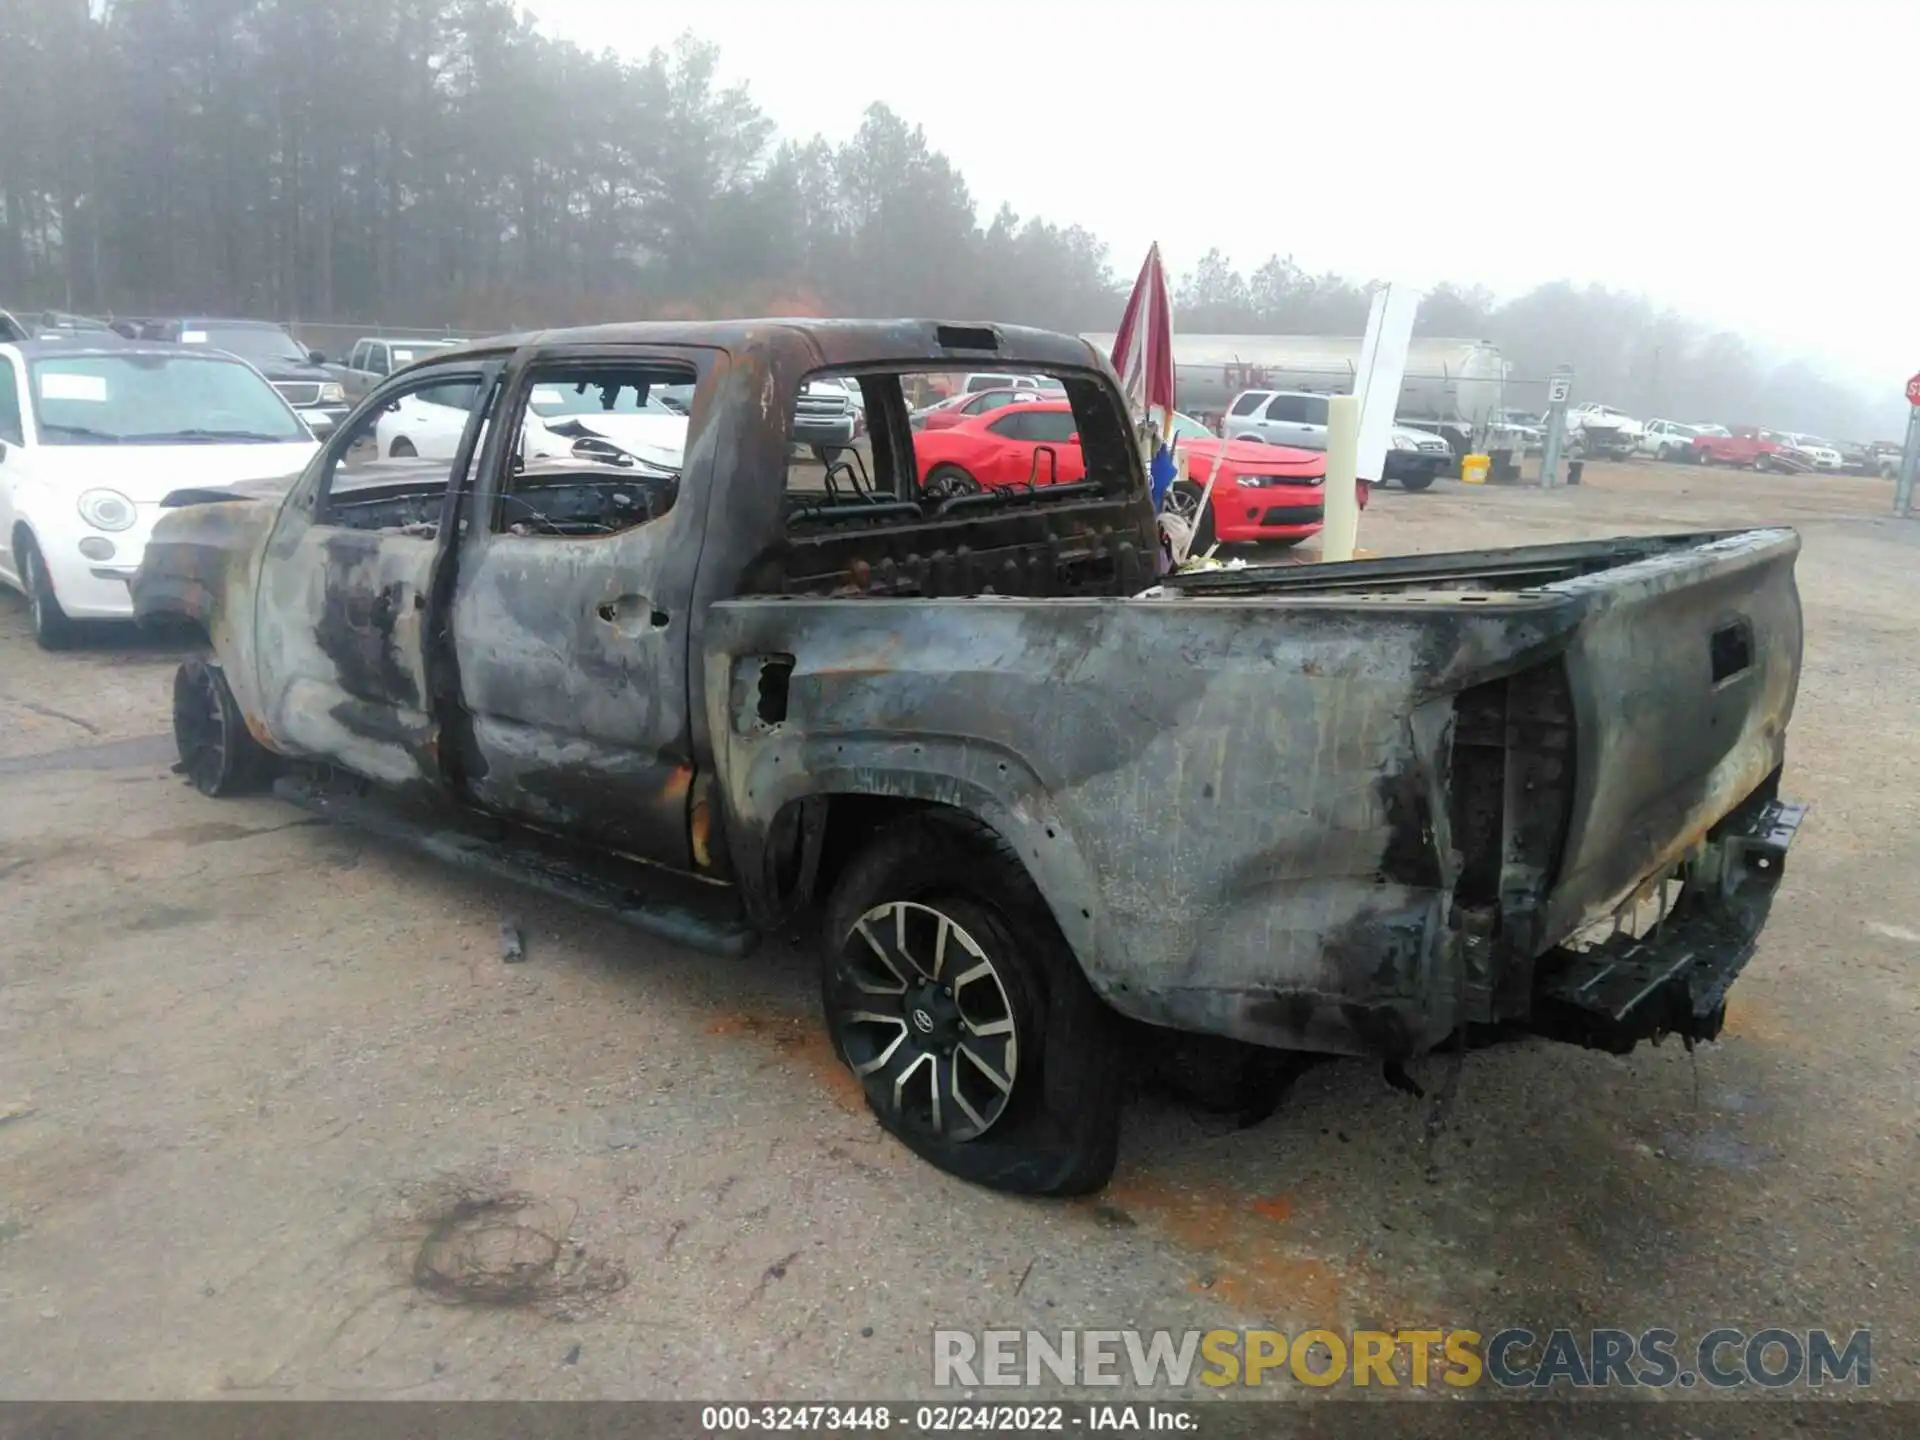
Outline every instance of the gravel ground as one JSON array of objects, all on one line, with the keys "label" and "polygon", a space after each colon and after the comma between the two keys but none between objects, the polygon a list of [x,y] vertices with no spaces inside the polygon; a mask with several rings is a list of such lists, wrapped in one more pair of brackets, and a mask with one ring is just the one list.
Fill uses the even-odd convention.
[{"label": "gravel ground", "polygon": [[[9,941],[0,960],[0,1398],[904,1397],[929,1394],[934,1327],[1191,1327],[1664,1326],[1691,1338],[1717,1326],[1872,1327],[1876,1393],[1920,1399],[1913,1194],[1920,1179],[1920,902],[1914,897],[1919,524],[1893,522],[1887,484],[1594,464],[1583,486],[1551,494],[1444,484],[1423,495],[1383,492],[1362,523],[1363,544],[1384,554],[1779,521],[1800,527],[1808,642],[1787,789],[1813,805],[1759,954],[1734,992],[1726,1037],[1691,1056],[1675,1045],[1615,1058],[1531,1041],[1470,1054],[1431,1183],[1419,1143],[1426,1107],[1357,1062],[1313,1069],[1269,1121],[1245,1131],[1153,1097],[1129,1108],[1120,1173],[1106,1195],[1073,1204],[1010,1200],[943,1177],[880,1136],[821,1035],[809,958],[777,944],[742,962],[699,955],[310,820],[273,799],[208,802],[168,772],[169,646],[110,635],[67,657],[35,651],[18,597],[0,596],[0,881]],[[500,1294],[470,1295],[460,1284],[472,1271],[540,1277]],[[527,937],[525,963],[502,964],[497,927],[509,913]]]}]

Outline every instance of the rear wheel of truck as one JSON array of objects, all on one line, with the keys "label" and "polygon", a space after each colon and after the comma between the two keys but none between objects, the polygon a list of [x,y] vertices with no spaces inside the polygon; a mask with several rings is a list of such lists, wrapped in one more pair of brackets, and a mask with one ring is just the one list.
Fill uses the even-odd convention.
[{"label": "rear wheel of truck", "polygon": [[1079,1195],[1104,1187],[1117,1159],[1120,1089],[1115,1017],[1092,991],[1041,897],[1012,851],[989,828],[958,814],[925,814],[884,829],[848,864],[827,906],[822,975],[825,1016],[835,1051],[859,1079],[881,1126],[934,1166],[965,1180],[1016,1194]]},{"label": "rear wheel of truck", "polygon": [[275,757],[255,740],[249,731],[219,665],[195,657],[184,662],[176,672],[173,697],[173,723],[181,770],[199,792],[214,798],[251,792],[263,788],[275,770]]},{"label": "rear wheel of truck", "polygon": [[416,457],[417,451],[411,442],[404,436],[395,439],[390,446],[389,456],[396,459]]}]

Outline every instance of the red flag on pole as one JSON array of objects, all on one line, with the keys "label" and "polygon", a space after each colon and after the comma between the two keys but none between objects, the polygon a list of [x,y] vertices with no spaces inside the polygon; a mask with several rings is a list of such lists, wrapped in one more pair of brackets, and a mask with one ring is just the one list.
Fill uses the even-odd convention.
[{"label": "red flag on pole", "polygon": [[1138,415],[1158,419],[1164,429],[1175,406],[1175,371],[1172,350],[1172,322],[1169,293],[1156,241],[1150,250],[1128,301],[1115,338],[1112,359],[1127,399]]}]

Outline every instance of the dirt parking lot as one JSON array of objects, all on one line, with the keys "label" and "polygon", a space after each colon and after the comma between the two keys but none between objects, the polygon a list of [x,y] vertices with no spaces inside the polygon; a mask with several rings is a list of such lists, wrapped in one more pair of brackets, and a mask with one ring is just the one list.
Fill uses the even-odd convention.
[{"label": "dirt parking lot", "polygon": [[[1362,521],[1362,544],[1383,554],[1780,521],[1800,528],[1808,647],[1786,789],[1813,804],[1759,954],[1734,992],[1726,1036],[1692,1056],[1673,1045],[1617,1058],[1531,1041],[1470,1054],[1430,1182],[1420,1142],[1427,1107],[1358,1062],[1311,1070],[1272,1118],[1247,1131],[1152,1095],[1130,1106],[1116,1183],[1090,1202],[1014,1201],[942,1176],[881,1136],[826,1047],[809,956],[775,945],[744,961],[713,960],[317,822],[272,799],[210,802],[171,773],[167,699],[176,653],[112,635],[64,657],[35,650],[17,596],[0,597],[0,1322],[0,1397],[909,1397],[931,1390],[930,1332],[937,1327],[1619,1327],[1872,1329],[1875,1392],[1920,1399],[1914,1193],[1920,1186],[1920,936],[1915,713],[1920,709],[1920,523],[1892,521],[1889,484],[1594,464],[1581,487],[1550,494],[1444,484],[1423,495],[1384,491]],[[525,963],[502,963],[501,917],[525,931]]]}]

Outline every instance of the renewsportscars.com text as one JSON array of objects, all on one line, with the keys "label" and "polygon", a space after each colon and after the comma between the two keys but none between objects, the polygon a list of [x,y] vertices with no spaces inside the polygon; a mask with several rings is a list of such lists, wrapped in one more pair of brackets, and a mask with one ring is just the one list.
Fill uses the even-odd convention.
[{"label": "renewsportscars.com text", "polygon": [[1486,1333],[1465,1328],[1338,1331],[1314,1328],[1291,1335],[1275,1330],[1150,1331],[1108,1330],[933,1332],[935,1387],[1131,1386],[1144,1390],[1277,1384],[1518,1389],[1705,1389],[1871,1386],[1871,1331],[1717,1328],[1688,1341],[1670,1329],[1557,1329],[1543,1333],[1512,1327]]}]

